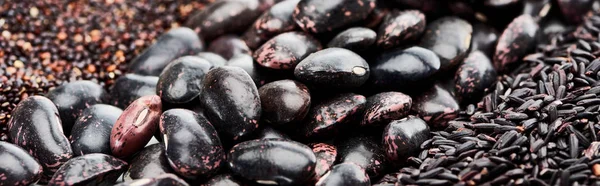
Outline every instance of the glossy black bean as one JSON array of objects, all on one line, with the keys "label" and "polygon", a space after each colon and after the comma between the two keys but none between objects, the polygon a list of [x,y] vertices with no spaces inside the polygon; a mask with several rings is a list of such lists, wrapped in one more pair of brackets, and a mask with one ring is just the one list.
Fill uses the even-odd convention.
[{"label": "glossy black bean", "polygon": [[0,141],[0,157],[2,157],[2,162],[4,162],[0,164],[0,185],[6,185],[25,186],[37,182],[40,178],[42,171],[42,166],[30,155],[26,151],[15,145],[7,142]]},{"label": "glossy black bean", "polygon": [[300,0],[287,0],[276,4],[258,18],[243,35],[242,38],[251,49],[255,49],[262,45],[266,41],[275,36],[282,33],[294,30],[297,27],[292,17],[293,12],[296,6]]},{"label": "glossy black bean", "polygon": [[80,117],[78,118],[73,127],[73,132],[70,137],[70,141],[73,152],[77,157],[85,154],[95,153],[112,154],[110,147],[110,136],[113,126],[123,111],[116,107],[110,105],[100,104],[96,104],[84,110]]},{"label": "glossy black bean", "polygon": [[117,184],[114,186],[189,186],[189,184],[184,180],[180,178],[173,174],[164,174],[159,176],[151,178],[146,178],[134,180]]},{"label": "glossy black bean", "polygon": [[209,52],[199,52],[196,56],[203,58],[212,64],[212,66],[216,67],[225,66],[227,62],[227,60],[221,56],[215,53]]},{"label": "glossy black bean", "polygon": [[369,65],[361,56],[349,50],[341,48],[327,48],[310,55],[299,63],[294,70],[294,74],[296,78],[310,86],[333,89],[347,89],[360,87],[363,84],[368,80],[370,73]]},{"label": "glossy black bean", "polygon": [[404,8],[408,7],[408,8],[421,10],[422,11],[429,15],[437,15],[441,13],[443,11],[441,11],[443,3],[435,0],[392,0],[392,2],[394,2],[401,6],[398,7]]},{"label": "glossy black bean", "polygon": [[183,109],[171,109],[164,112],[160,119],[160,129],[163,136],[163,140],[162,144],[164,148],[166,156],[173,170],[180,175],[190,179],[199,178],[209,178],[215,174],[220,169],[222,164],[225,160],[225,154],[219,138],[216,131],[209,121],[202,115],[197,114],[189,110]]},{"label": "glossy black bean", "polygon": [[106,98],[107,94],[103,87],[98,84],[91,81],[81,80],[83,81],[76,81],[64,84],[48,92],[47,96],[56,106],[60,114],[64,133],[67,137],[70,135],[73,126],[76,120],[86,108],[98,103],[102,103]]},{"label": "glossy black bean", "polygon": [[126,74],[119,77],[110,89],[109,103],[118,107],[124,109],[130,104],[137,99],[143,96],[152,95],[156,95],[156,86],[158,82],[159,78],[156,76],[146,76],[134,74]]},{"label": "glossy black bean", "polygon": [[261,184],[296,185],[305,183],[313,178],[316,162],[316,158],[312,150],[304,144],[292,141],[279,139],[265,139],[261,140],[253,140],[240,143],[234,146],[229,153],[228,157],[228,161],[231,171],[236,175],[247,180]]},{"label": "glossy black bean", "polygon": [[48,185],[101,185],[114,184],[119,175],[127,168],[127,163],[114,157],[104,154],[94,153],[73,158],[65,163],[54,175]]},{"label": "glossy black bean", "polygon": [[228,1],[219,1],[212,3],[202,10],[198,10],[190,16],[186,24],[185,25],[193,29],[205,40],[211,40],[223,34],[235,33],[243,31],[262,13],[259,10],[259,0],[236,1],[230,0]]},{"label": "glossy black bean", "polygon": [[425,29],[426,23],[425,15],[421,12],[417,10],[408,10],[406,11],[396,11],[390,12],[380,26],[377,37],[377,43],[381,48],[387,49],[395,47],[400,46],[408,42],[413,41],[419,38],[423,33]]},{"label": "glossy black bean", "polygon": [[294,69],[298,63],[307,57],[310,53],[316,52],[322,48],[320,42],[308,34],[300,32],[286,32],[288,33],[283,33],[272,38],[255,51],[253,58],[262,66],[270,69],[283,70],[287,70]]},{"label": "glossy black bean", "polygon": [[366,126],[366,125],[373,126],[382,125],[387,125],[389,122],[403,118],[408,115],[409,112],[412,105],[412,98],[409,96],[400,92],[383,92],[372,96],[367,99],[367,103],[366,108],[364,115],[362,119],[361,125]]},{"label": "glossy black bean", "polygon": [[205,183],[200,186],[243,186],[244,184],[240,181],[234,178],[232,175],[228,174],[221,174],[223,175],[219,175],[215,176]]},{"label": "glossy black bean", "polygon": [[310,93],[307,87],[301,83],[293,80],[281,80],[266,84],[258,89],[262,107],[262,119],[276,127],[284,127],[289,124],[294,124],[304,119],[309,110],[311,103]]},{"label": "glossy black bean", "polygon": [[488,25],[482,23],[478,23],[473,26],[473,34],[471,47],[471,51],[475,51],[478,50],[482,52],[487,56],[490,58],[493,56],[497,41],[499,37],[499,33],[492,27]]},{"label": "glossy black bean", "polygon": [[298,4],[293,14],[294,20],[298,26],[307,32],[317,33],[330,32],[357,22],[366,19],[368,15],[372,12],[375,7],[375,0],[365,0],[343,1],[333,1],[311,0],[301,0]]},{"label": "glossy black bean", "polygon": [[330,48],[343,48],[348,49],[355,52],[359,52],[368,50],[375,42],[377,38],[377,33],[369,28],[359,27],[353,27],[341,32],[337,35],[326,45]]},{"label": "glossy black bean", "polygon": [[319,180],[316,184],[316,186],[336,186],[343,185],[364,186],[370,186],[371,184],[369,176],[365,173],[364,169],[357,165],[353,163],[340,163],[342,164],[335,165],[330,172],[329,172]]},{"label": "glossy black bean", "polygon": [[355,136],[344,140],[336,144],[338,151],[338,162],[343,163],[352,163],[356,164],[365,169],[370,177],[377,177],[385,172],[386,164],[388,164],[384,150],[381,144],[372,137],[368,136]]},{"label": "glossy black bean", "polygon": [[251,55],[252,52],[245,42],[237,36],[233,35],[225,35],[217,38],[209,44],[208,51],[211,52],[215,53],[221,56],[225,59],[228,60],[238,55],[243,54]]},{"label": "glossy black bean", "polygon": [[204,91],[200,99],[201,103],[205,109],[205,114],[220,134],[221,140],[225,141],[230,140],[238,140],[242,137],[247,136],[258,128],[261,114],[261,103],[257,88],[252,79],[242,68],[236,67],[226,67],[213,68],[205,77],[203,88]]},{"label": "glossy black bean", "polygon": [[8,124],[8,129],[11,142],[21,147],[36,159],[43,166],[42,183],[48,180],[56,171],[59,167],[74,155],[67,137],[63,133],[59,112],[54,104],[47,98],[40,96],[31,96],[21,101],[13,111],[12,116]]},{"label": "glossy black bean", "polygon": [[428,90],[422,94],[414,98],[412,110],[416,112],[421,117],[433,128],[443,127],[447,126],[447,122],[458,117],[459,105],[450,92],[444,89],[439,85],[435,85]]},{"label": "glossy black bean", "polygon": [[507,66],[518,61],[523,57],[534,47],[535,37],[538,30],[538,25],[532,17],[528,15],[521,15],[513,20],[503,32],[498,41],[494,55],[493,62],[497,70],[502,71]]},{"label": "glossy black bean", "polygon": [[165,66],[173,60],[184,55],[193,55],[203,50],[204,46],[203,42],[192,29],[184,27],[180,27],[171,30],[159,38],[156,42],[137,57],[130,62],[129,65],[130,72],[137,74],[157,76],[161,73]]},{"label": "glossy black bean", "polygon": [[427,25],[427,28],[422,38],[420,45],[421,46],[432,51],[438,55],[440,60],[440,69],[445,70],[456,66],[467,56],[470,48],[473,29],[470,23],[459,18],[455,17],[444,17],[434,21]]},{"label": "glossy black bean", "polygon": [[405,50],[399,49],[384,52],[371,65],[371,75],[370,83],[378,89],[385,90],[405,90],[419,88],[425,85],[429,80],[440,68],[440,59],[430,50],[419,47],[412,47]]},{"label": "glossy black bean", "polygon": [[345,93],[332,98],[327,99],[317,104],[313,105],[304,123],[301,127],[300,132],[305,138],[309,139],[325,137],[332,135],[339,131],[348,127],[348,123],[351,122],[360,116],[366,105],[366,99],[364,96],[352,93]]},{"label": "glossy black bean", "polygon": [[496,79],[496,71],[492,63],[488,57],[483,53],[479,51],[472,51],[469,55],[459,67],[459,68],[456,72],[454,79],[455,83],[455,95],[460,104],[467,105],[465,104],[475,103],[479,101],[483,95],[485,90],[491,87]]},{"label": "glossy black bean", "polygon": [[385,149],[385,153],[390,162],[396,165],[402,165],[406,157],[412,156],[418,153],[420,149],[419,145],[423,143],[426,140],[430,138],[430,130],[426,122],[420,118],[414,116],[410,116],[400,120],[393,121],[384,129],[383,138],[383,145]]},{"label": "glossy black bean", "polygon": [[124,181],[130,181],[138,179],[147,178],[152,178],[168,173],[174,173],[174,170],[170,166],[164,150],[161,144],[154,144],[146,147],[142,150],[130,161],[130,165],[128,169],[124,175]]},{"label": "glossy black bean", "polygon": [[179,104],[187,103],[198,97],[202,91],[202,85],[204,78],[208,71],[214,67],[211,63],[201,57],[193,56],[185,56],[177,59],[167,65],[159,77],[158,83],[156,89],[156,93],[160,96],[162,100],[170,103]]},{"label": "glossy black bean", "polygon": [[153,95],[148,96],[144,96],[136,100],[125,109],[119,117],[111,130],[110,143],[112,154],[117,157],[127,157],[133,155],[143,148],[151,139],[153,135],[158,129],[159,119],[162,112],[162,103],[160,97]]}]

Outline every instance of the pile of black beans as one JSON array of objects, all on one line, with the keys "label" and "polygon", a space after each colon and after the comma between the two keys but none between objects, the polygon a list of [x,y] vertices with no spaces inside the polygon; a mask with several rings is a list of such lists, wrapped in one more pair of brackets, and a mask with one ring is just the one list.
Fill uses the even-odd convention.
[{"label": "pile of black beans", "polygon": [[9,142],[0,142],[0,185],[260,185],[571,185],[600,185],[600,81],[600,13],[596,14],[597,1],[587,0],[378,0],[217,0],[192,15],[182,27],[171,29],[129,64],[129,73],[118,78],[109,90],[91,81],[73,81],[52,89],[46,96],[32,96],[22,100],[14,110],[8,124]]}]

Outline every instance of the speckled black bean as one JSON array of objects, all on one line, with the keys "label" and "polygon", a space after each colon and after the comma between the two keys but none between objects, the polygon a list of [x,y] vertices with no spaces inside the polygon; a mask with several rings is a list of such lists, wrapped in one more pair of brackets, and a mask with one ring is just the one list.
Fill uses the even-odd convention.
[{"label": "speckled black bean", "polygon": [[206,74],[203,86],[204,91],[200,99],[201,103],[205,109],[205,114],[220,134],[221,140],[226,141],[233,140],[235,141],[250,134],[258,128],[261,115],[261,103],[257,88],[252,79],[242,68],[236,67],[226,67],[214,68]]},{"label": "speckled black bean", "polygon": [[311,147],[316,157],[317,163],[316,161],[315,176],[315,180],[318,180],[317,181],[323,177],[331,168],[334,164],[337,156],[337,148],[333,145],[326,143],[312,143],[307,146]]},{"label": "speckled black bean", "polygon": [[180,175],[190,179],[205,178],[209,178],[215,174],[221,167],[226,158],[222,145],[216,131],[209,121],[203,116],[186,109],[170,109],[163,113],[160,120],[160,129],[163,136],[163,140],[162,144],[164,148],[166,156],[169,161],[170,166]]},{"label": "speckled black bean", "polygon": [[471,51],[476,51],[478,50],[482,52],[487,56],[491,58],[493,55],[499,35],[499,33],[492,27],[488,25],[480,23],[473,25],[473,34],[471,47]]},{"label": "speckled black bean", "polygon": [[377,37],[377,43],[381,48],[387,49],[407,44],[407,42],[413,41],[419,38],[423,33],[425,29],[426,24],[426,20],[425,15],[421,12],[417,10],[409,10],[405,11],[395,11],[388,13],[386,17],[380,26]]},{"label": "speckled black bean", "polygon": [[156,86],[159,78],[156,76],[146,76],[134,74],[126,74],[119,77],[110,89],[109,103],[118,107],[122,109],[126,108],[127,106],[137,99],[143,96],[152,95],[156,95]]},{"label": "speckled black bean", "polygon": [[59,111],[64,133],[67,137],[70,135],[73,126],[76,120],[86,108],[98,103],[102,103],[106,98],[107,94],[103,87],[96,83],[89,81],[83,80],[81,81],[76,81],[64,84],[50,91],[46,96],[49,99],[54,103]]},{"label": "speckled black bean", "polygon": [[359,117],[366,106],[366,99],[364,96],[352,93],[345,93],[332,98],[327,99],[313,106],[308,114],[304,124],[301,127],[300,132],[303,137],[310,139],[318,138],[333,135],[340,130],[348,127],[348,123]]},{"label": "speckled black bean", "polygon": [[298,4],[294,11],[293,16],[295,22],[302,29],[307,32],[316,33],[330,32],[357,22],[366,19],[375,7],[375,0],[347,0],[333,1],[311,0],[301,0]]},{"label": "speckled black bean", "polygon": [[266,41],[272,37],[285,32],[293,30],[296,28],[296,25],[292,18],[293,11],[300,0],[287,0],[276,4],[258,18],[243,35],[242,38],[251,49],[255,49],[262,45]]},{"label": "speckled black bean", "polygon": [[154,144],[146,147],[142,150],[130,161],[130,165],[128,169],[124,174],[124,181],[130,181],[138,179],[147,178],[151,178],[159,176],[166,173],[174,173],[174,170],[170,166],[165,154],[164,150],[161,144]]},{"label": "speckled black bean", "polygon": [[242,142],[234,146],[229,153],[228,157],[228,161],[231,171],[236,175],[247,180],[261,184],[296,185],[302,185],[313,178],[316,162],[316,158],[312,150],[305,145],[294,141],[279,139],[262,139]]},{"label": "speckled black bean", "polygon": [[400,120],[396,120],[387,125],[383,133],[383,144],[386,156],[389,161],[396,166],[404,166],[405,159],[418,153],[420,149],[420,145],[426,140],[430,138],[430,130],[426,122],[420,118],[413,116],[408,116],[408,117]]},{"label": "speckled black bean", "polygon": [[459,103],[464,105],[477,102],[480,100],[484,93],[485,89],[489,88],[493,84],[496,79],[496,72],[489,58],[483,53],[479,51],[473,51],[464,61],[456,72],[455,78],[455,96]]},{"label": "speckled black bean", "polygon": [[371,177],[377,177],[382,174],[383,174],[386,168],[387,161],[384,150],[381,144],[372,137],[370,136],[354,136],[346,139],[336,144],[338,150],[337,163],[354,163],[365,169],[367,173]]},{"label": "speckled black bean", "polygon": [[342,185],[363,186],[370,186],[371,184],[369,176],[365,172],[363,168],[353,163],[342,163],[337,165],[333,166],[332,170],[330,171],[317,182],[315,186],[338,186]]},{"label": "speckled black bean", "polygon": [[193,56],[185,56],[177,59],[167,65],[159,77],[158,83],[156,89],[156,93],[160,96],[162,100],[170,103],[179,104],[187,103],[198,97],[202,91],[202,85],[204,78],[208,71],[214,67],[211,63],[201,57]]},{"label": "speckled black bean", "polygon": [[228,60],[238,55],[243,54],[251,55],[253,53],[252,52],[245,42],[237,36],[233,35],[225,35],[217,38],[213,41],[211,42],[207,51],[215,53],[221,56],[225,59]]},{"label": "speckled black bean", "polygon": [[171,30],[160,37],[156,42],[137,57],[130,62],[129,65],[130,72],[142,75],[147,75],[158,76],[162,71],[172,60],[185,55],[193,55],[203,50],[204,46],[203,42],[194,31],[186,27],[180,27]]},{"label": "speckled black bean", "polygon": [[227,60],[226,59],[219,55],[211,52],[200,52],[196,55],[199,57],[203,58],[211,63],[213,67],[214,66],[216,67],[225,66],[227,62]]},{"label": "speckled black bean", "polygon": [[368,50],[375,42],[377,37],[377,33],[369,28],[361,27],[353,27],[341,32],[332,39],[328,44],[328,48],[343,48],[351,50],[355,52],[359,52]]},{"label": "speckled black bean", "polygon": [[127,168],[127,163],[114,157],[104,154],[95,153],[73,158],[64,164],[53,176],[48,185],[62,185],[66,186],[75,185],[105,185],[114,184],[119,175]]},{"label": "speckled black bean", "polygon": [[422,38],[420,45],[421,46],[432,51],[438,55],[440,59],[440,69],[445,70],[456,66],[467,56],[471,43],[473,29],[470,23],[457,17],[444,17],[436,20],[427,25],[427,28]]},{"label": "speckled black bean", "polygon": [[13,115],[8,124],[8,129],[11,142],[23,148],[39,162],[43,168],[43,173],[41,181],[43,183],[48,180],[56,171],[59,167],[74,155],[67,137],[63,133],[59,113],[55,105],[47,98],[40,96],[31,96],[21,101],[13,111]]},{"label": "speckled black bean", "polygon": [[153,135],[158,129],[159,119],[162,112],[162,103],[160,97],[153,95],[148,96],[144,96],[138,99],[128,106],[118,118],[111,131],[110,143],[112,154],[117,157],[127,157],[132,155],[142,149],[151,139]]},{"label": "speckled black bean", "polygon": [[507,27],[503,32],[498,41],[493,58],[493,62],[495,66],[498,71],[503,71],[505,67],[514,63],[518,61],[534,48],[535,38],[539,27],[535,20],[531,16],[527,15],[521,15],[513,20]]},{"label": "speckled black bean", "polygon": [[405,50],[399,49],[383,52],[371,65],[371,73],[370,82],[374,88],[384,90],[405,90],[419,88],[427,84],[430,79],[440,68],[440,59],[430,50],[419,47],[412,47]]},{"label": "speckled black bean", "polygon": [[339,48],[327,48],[310,55],[298,64],[294,70],[294,74],[297,79],[305,83],[309,86],[314,87],[333,89],[348,89],[360,87],[362,85],[368,80],[370,73],[369,63],[359,55],[347,49]]},{"label": "speckled black bean", "polygon": [[253,57],[261,66],[271,69],[285,70],[294,69],[298,63],[304,59],[310,54],[322,49],[320,42],[308,34],[300,32],[286,32],[288,33],[283,33],[272,38],[256,50]]},{"label": "speckled black bean", "polygon": [[0,185],[4,185],[25,186],[37,182],[40,178],[42,171],[42,166],[30,155],[26,151],[15,145],[7,142],[0,141],[0,157],[2,157],[2,162],[0,165]]},{"label": "speckled black bean", "polygon": [[110,136],[113,126],[123,111],[116,107],[109,105],[101,104],[97,104],[85,109],[79,118],[78,118],[73,127],[73,132],[70,137],[70,141],[73,152],[77,157],[85,154],[95,153],[112,154],[110,147]]},{"label": "speckled black bean", "polygon": [[212,3],[205,8],[197,11],[191,15],[185,25],[193,29],[205,40],[211,40],[223,34],[234,33],[244,31],[261,13],[259,10],[259,4],[258,0],[236,1],[228,0],[230,1],[219,1]]},{"label": "speckled black bean", "polygon": [[451,94],[450,92],[443,88],[439,85],[435,85],[428,90],[419,95],[414,98],[412,110],[417,113],[425,121],[433,128],[444,128],[447,124],[447,122],[458,117],[459,108],[459,104]]},{"label": "speckled black bean", "polygon": [[273,82],[267,84],[258,89],[262,107],[262,119],[266,122],[278,127],[284,127],[290,124],[295,124],[304,119],[309,110],[311,103],[310,93],[307,87],[303,84],[297,81],[291,80],[282,80]]},{"label": "speckled black bean", "polygon": [[362,119],[361,125],[366,126],[371,126],[386,125],[391,121],[400,119],[408,115],[412,105],[412,98],[409,96],[400,92],[384,92],[371,96],[367,99],[367,103],[366,108],[364,115]]},{"label": "speckled black bean", "polygon": [[180,178],[173,174],[164,174],[159,176],[151,178],[146,178],[134,180],[117,184],[117,185],[114,186],[189,186],[189,184],[184,180]]}]

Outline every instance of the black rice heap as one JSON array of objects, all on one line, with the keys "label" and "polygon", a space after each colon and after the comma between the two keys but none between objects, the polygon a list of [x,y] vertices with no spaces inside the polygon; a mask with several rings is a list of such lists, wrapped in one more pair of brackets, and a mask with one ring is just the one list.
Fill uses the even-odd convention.
[{"label": "black rice heap", "polygon": [[155,39],[168,29],[179,26],[192,10],[202,8],[204,3],[188,0],[164,1],[127,1],[117,0],[65,1],[51,0],[53,1],[0,1],[0,140],[6,140],[5,132],[7,123],[11,116],[11,112],[19,102],[29,96],[45,94],[48,90],[65,82],[77,80],[91,80],[108,88],[118,77],[126,71],[126,62],[131,60],[143,50],[153,43]]},{"label": "black rice heap", "polygon": [[498,82],[477,106],[469,105],[466,111],[462,111],[458,118],[450,122],[445,130],[432,132],[433,138],[421,144],[422,151],[418,156],[408,158],[406,167],[395,173],[386,175],[378,185],[399,184],[458,185],[600,185],[600,142],[597,142],[600,129],[600,99],[599,95],[600,63],[600,44],[599,40],[600,15],[587,16],[584,23],[575,29],[550,37],[550,44],[538,45],[537,52],[526,56],[521,64],[509,73],[498,77]]}]

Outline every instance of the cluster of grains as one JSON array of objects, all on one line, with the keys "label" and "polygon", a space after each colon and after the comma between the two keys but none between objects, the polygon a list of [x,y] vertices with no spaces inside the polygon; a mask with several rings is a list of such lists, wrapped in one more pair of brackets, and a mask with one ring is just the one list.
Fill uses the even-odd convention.
[{"label": "cluster of grains", "polygon": [[386,175],[380,184],[398,183],[407,184],[448,185],[448,184],[469,185],[594,185],[600,184],[600,143],[597,142],[600,129],[600,88],[599,84],[600,76],[600,44],[597,37],[600,32],[600,15],[593,15],[573,31],[554,36],[548,44],[538,46],[537,52],[524,57],[522,64],[510,73],[500,76],[496,85],[477,106],[471,105],[443,131],[432,132],[433,138],[421,144],[422,152],[415,157],[408,158],[406,167],[393,174]]},{"label": "cluster of grains", "polygon": [[193,10],[202,8],[206,2],[189,0],[139,1],[110,0],[71,1],[67,3],[57,0],[50,1],[1,1],[0,10],[0,140],[6,140],[5,131],[11,112],[19,102],[29,96],[43,94],[52,88],[65,82],[76,80],[91,80],[108,88],[126,69],[126,62],[131,60],[144,49],[152,44],[156,38],[169,29],[180,25]]}]

